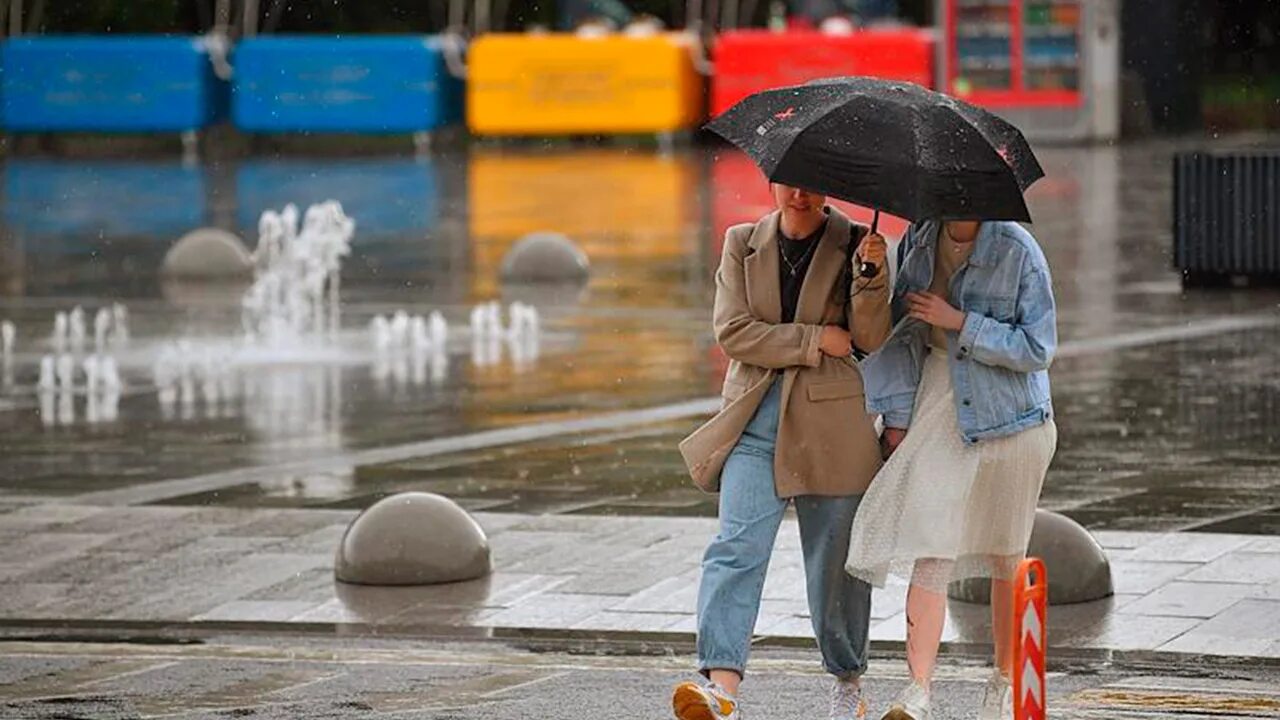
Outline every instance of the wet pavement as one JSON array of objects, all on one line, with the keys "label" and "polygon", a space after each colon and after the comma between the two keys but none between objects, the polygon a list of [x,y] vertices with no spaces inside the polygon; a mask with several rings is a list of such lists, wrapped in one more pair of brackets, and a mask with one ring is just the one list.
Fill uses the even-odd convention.
[{"label": "wet pavement", "polygon": [[[636,633],[659,642],[689,642],[695,629],[695,604],[702,551],[718,527],[713,518],[475,512],[490,539],[494,573],[480,580],[423,587],[367,587],[334,582],[334,550],[356,511],[177,506],[77,505],[43,503],[0,512],[0,628],[46,623],[89,628],[189,627],[207,632],[226,627],[286,628],[344,635],[419,635],[442,631],[484,638],[502,630]],[[1094,533],[1110,560],[1116,595],[1102,601],[1051,608],[1049,646],[1055,654],[1082,650],[1149,651],[1180,658],[1205,655],[1280,659],[1280,542],[1274,537],[1212,533],[1162,533],[1100,530]],[[755,629],[758,637],[813,643],[796,520],[787,518],[777,540]],[[905,627],[905,585],[891,585],[873,593],[870,636],[877,652],[901,651]],[[988,607],[952,601],[943,637],[949,655],[989,642],[990,623]]]},{"label": "wet pavement", "polygon": [[[502,637],[525,633],[605,638],[603,653],[627,657],[607,670],[641,714],[665,715],[665,689],[690,663],[682,655],[627,673],[649,653],[684,647],[691,639],[698,558],[715,525],[713,499],[691,488],[674,445],[713,411],[725,364],[710,333],[711,280],[724,228],[767,211],[766,189],[743,158],[698,148],[662,155],[639,149],[569,147],[534,153],[482,147],[429,159],[242,159],[187,166],[175,162],[9,158],[0,163],[0,319],[17,323],[17,353],[0,367],[0,636],[47,625],[108,632],[310,632],[367,644],[371,635]],[[1114,565],[1115,599],[1053,611],[1050,636],[1056,658],[1089,655],[1085,666],[1064,669],[1053,685],[1063,717],[1155,717],[1177,711],[1280,717],[1275,699],[1248,683],[1275,683],[1236,669],[1193,683],[1195,659],[1209,654],[1262,663],[1280,655],[1280,294],[1272,287],[1184,291],[1169,261],[1171,142],[1041,150],[1048,177],[1030,195],[1036,231],[1054,270],[1063,344],[1052,374],[1061,441],[1041,501],[1093,529]],[[556,672],[529,671],[524,647],[465,651],[457,662],[428,658],[408,670],[382,656],[281,660],[237,647],[199,658],[80,645],[0,642],[0,715],[22,717],[345,717],[355,713],[439,717],[561,717],[565,707],[608,709],[598,696],[601,665],[550,652]],[[219,288],[160,281],[156,268],[177,235],[212,223],[249,233],[263,208],[338,198],[357,223],[353,254],[343,267],[342,332],[329,341],[276,352],[240,352],[239,286]],[[334,584],[333,552],[347,521],[378,498],[404,489],[441,492],[476,513],[493,540],[497,573],[485,582],[387,591]],[[82,305],[89,313],[118,300],[130,308],[131,340],[112,349],[125,383],[116,398],[35,391],[54,313]],[[496,275],[503,255],[520,236],[543,229],[568,233],[592,258],[592,279],[582,291],[549,293],[502,286]],[[794,525],[785,521],[758,631],[762,646],[811,644]],[[944,667],[958,699],[941,717],[958,717],[983,680],[973,645],[987,638],[986,609],[952,602]],[[452,330],[443,354],[378,354],[367,329],[372,317],[442,311]],[[538,343],[473,341],[466,326],[473,306],[491,300],[534,302],[543,315]],[[808,655],[801,671],[782,658],[758,686],[763,714],[788,715],[817,683]],[[153,368],[164,346],[187,339],[195,366],[218,368],[217,381],[166,400]],[[872,648],[882,660],[901,650],[903,587],[876,593]],[[1107,674],[1127,652],[1162,669]],[[878,667],[875,692],[899,677]],[[163,688],[184,692],[180,709]]]},{"label": "wet pavement", "polygon": [[[60,642],[32,642],[16,636],[0,640],[0,713],[15,720],[178,717],[193,720],[232,718],[512,718],[612,717],[623,711],[628,717],[669,718],[670,687],[689,677],[687,647],[670,654],[633,642],[627,655],[618,655],[619,645],[534,639],[479,642],[436,642],[425,648],[420,640],[334,639],[315,640],[297,636],[251,637],[223,634],[205,638],[153,635],[133,644],[83,636]],[[1276,667],[1205,663],[1155,670],[1144,664],[1082,657],[1058,660],[1050,667],[1049,700],[1052,716],[1065,719],[1182,717],[1197,720],[1216,717],[1273,718],[1280,714]],[[763,646],[754,657],[758,670],[743,687],[742,705],[750,717],[816,717],[825,712],[826,683],[812,654]],[[988,670],[978,658],[962,658],[938,671],[934,715],[939,720],[974,717]],[[878,717],[905,681],[901,657],[878,657],[864,680],[872,717]]]},{"label": "wet pavement", "polygon": [[[0,393],[0,490],[20,497],[64,499],[222,473],[232,478],[192,492],[143,492],[147,502],[353,508],[400,489],[442,490],[469,507],[514,512],[710,515],[715,507],[686,483],[673,445],[705,415],[677,413],[668,423],[622,426],[516,444],[376,462],[343,461],[374,449],[693,401],[711,402],[725,363],[709,333],[710,280],[724,227],[767,210],[767,193],[749,163],[732,154],[697,148],[666,156],[636,148],[565,148],[540,153],[484,148],[430,159],[246,159],[187,166],[176,163],[11,158],[4,162],[1,316],[18,324],[18,351]],[[1052,371],[1062,439],[1043,501],[1095,528],[1273,533],[1280,524],[1280,478],[1268,472],[1278,460],[1280,292],[1267,288],[1183,292],[1169,262],[1171,142],[1114,147],[1041,149],[1047,176],[1029,196],[1038,235],[1054,269],[1064,355]],[[338,197],[357,222],[355,251],[344,267],[343,335],[314,357],[260,358],[235,365],[225,392],[167,406],[158,401],[150,367],[161,343],[187,337],[199,347],[234,347],[239,289],[220,290],[162,283],[156,272],[164,251],[181,231],[212,222],[239,229],[249,239],[259,211],[292,200],[304,203]],[[126,386],[112,413],[93,412],[82,396],[40,402],[33,388],[54,312],[82,303],[88,310],[117,299],[130,305],[134,343],[118,355]],[[526,232],[563,231],[581,244],[593,262],[593,277],[584,292],[533,297],[497,283],[501,254]],[[401,308],[417,313],[440,309],[456,332],[444,358],[380,360],[369,352],[368,320]],[[493,298],[533,300],[543,312],[545,333],[534,356],[504,342],[489,360],[463,337],[470,307]],[[160,182],[173,187],[173,198],[134,190]],[[235,472],[256,468],[259,477],[234,483]],[[327,469],[304,465],[317,457],[334,460]]]}]

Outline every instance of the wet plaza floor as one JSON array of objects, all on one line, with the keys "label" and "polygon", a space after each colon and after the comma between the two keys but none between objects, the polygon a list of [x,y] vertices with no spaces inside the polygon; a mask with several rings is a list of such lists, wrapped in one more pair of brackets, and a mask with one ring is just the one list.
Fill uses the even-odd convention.
[{"label": "wet plaza floor", "polygon": [[[378,458],[371,451],[510,428],[535,427],[710,398],[726,365],[710,334],[711,278],[724,228],[768,210],[766,188],[742,157],[694,148],[666,156],[640,149],[582,148],[532,152],[485,147],[428,159],[251,159],[187,166],[178,163],[12,158],[5,161],[0,234],[0,316],[17,324],[17,351],[0,384],[0,495],[63,500],[230,472],[226,481],[180,485],[145,497],[154,504],[356,509],[401,489],[441,492],[476,510],[537,514],[712,515],[715,502],[690,487],[674,445],[706,416],[697,414],[544,435],[534,440]],[[1093,148],[1044,148],[1039,153],[1048,176],[1030,194],[1034,228],[1054,271],[1064,352],[1052,372],[1061,442],[1041,502],[1097,529],[1280,533],[1280,292],[1265,288],[1183,291],[1170,262],[1171,142]],[[343,267],[343,333],[313,353],[251,358],[228,369],[225,386],[169,405],[159,400],[152,369],[160,345],[184,337],[211,362],[236,341],[239,292],[161,282],[158,269],[164,253],[182,233],[205,224],[236,228],[250,242],[261,210],[337,198],[358,224],[352,254]],[[133,338],[117,352],[126,387],[113,408],[90,408],[83,394],[42,400],[34,388],[54,313],[82,305],[89,311],[118,300],[129,305]],[[581,293],[532,293],[502,286],[497,277],[502,255],[520,236],[540,230],[562,231],[580,244],[592,261],[591,281]],[[456,331],[444,358],[379,357],[370,351],[366,328],[372,316],[404,309],[414,314],[440,310]],[[493,299],[531,301],[541,309],[544,329],[537,348],[474,345],[464,335],[472,306]],[[315,458],[333,458],[331,467],[296,467]],[[234,470],[262,469],[237,481]]]}]

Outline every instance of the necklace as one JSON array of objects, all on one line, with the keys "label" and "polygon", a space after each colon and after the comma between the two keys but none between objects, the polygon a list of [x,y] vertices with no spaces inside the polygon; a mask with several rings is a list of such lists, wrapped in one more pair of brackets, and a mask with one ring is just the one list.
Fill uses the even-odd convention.
[{"label": "necklace", "polygon": [[950,230],[944,223],[943,227],[943,231],[953,252],[959,253],[968,247],[970,243],[961,243],[955,239]]},{"label": "necklace", "polygon": [[779,246],[780,253],[788,268],[789,273],[793,278],[797,276],[801,266],[803,266],[810,253],[815,249],[818,244],[817,238],[809,243],[809,247],[805,250],[797,261],[793,263],[787,255],[785,248],[788,243],[793,241],[784,239]]}]

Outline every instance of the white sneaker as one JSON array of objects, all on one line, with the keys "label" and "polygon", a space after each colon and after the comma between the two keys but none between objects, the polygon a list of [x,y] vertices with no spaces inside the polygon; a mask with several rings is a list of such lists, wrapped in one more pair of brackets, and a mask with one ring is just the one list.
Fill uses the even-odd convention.
[{"label": "white sneaker", "polygon": [[1013,709],[1012,688],[1009,680],[997,670],[987,682],[982,705],[978,718],[982,720],[1013,720],[1014,716]]},{"label": "white sneaker", "polygon": [[716,684],[708,682],[704,686],[694,682],[683,682],[675,688],[672,699],[674,715],[677,720],[744,720],[736,700]]},{"label": "white sneaker", "polygon": [[930,693],[914,681],[900,693],[888,712],[883,716],[882,720],[932,720]]},{"label": "white sneaker", "polygon": [[854,681],[847,681],[837,678],[833,678],[830,694],[830,703],[829,716],[830,720],[862,720],[866,717],[867,709],[862,693],[860,682]]}]

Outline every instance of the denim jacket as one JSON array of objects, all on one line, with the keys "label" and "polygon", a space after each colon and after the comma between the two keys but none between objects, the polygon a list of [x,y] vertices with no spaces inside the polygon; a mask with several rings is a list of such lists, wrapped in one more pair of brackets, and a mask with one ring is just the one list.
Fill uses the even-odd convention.
[{"label": "denim jacket", "polygon": [[[961,333],[947,331],[948,356],[958,422],[965,444],[1008,435],[1045,423],[1053,414],[1047,371],[1057,347],[1055,304],[1047,261],[1032,235],[1016,222],[984,221],[968,261],[955,272],[948,285],[948,301],[967,315]],[[861,363],[869,412],[883,414],[886,427],[909,428],[927,349],[929,325],[909,317],[905,294],[927,291],[932,283],[940,222],[930,221],[913,223],[899,245],[897,271],[892,300],[893,332],[880,348]]]}]

